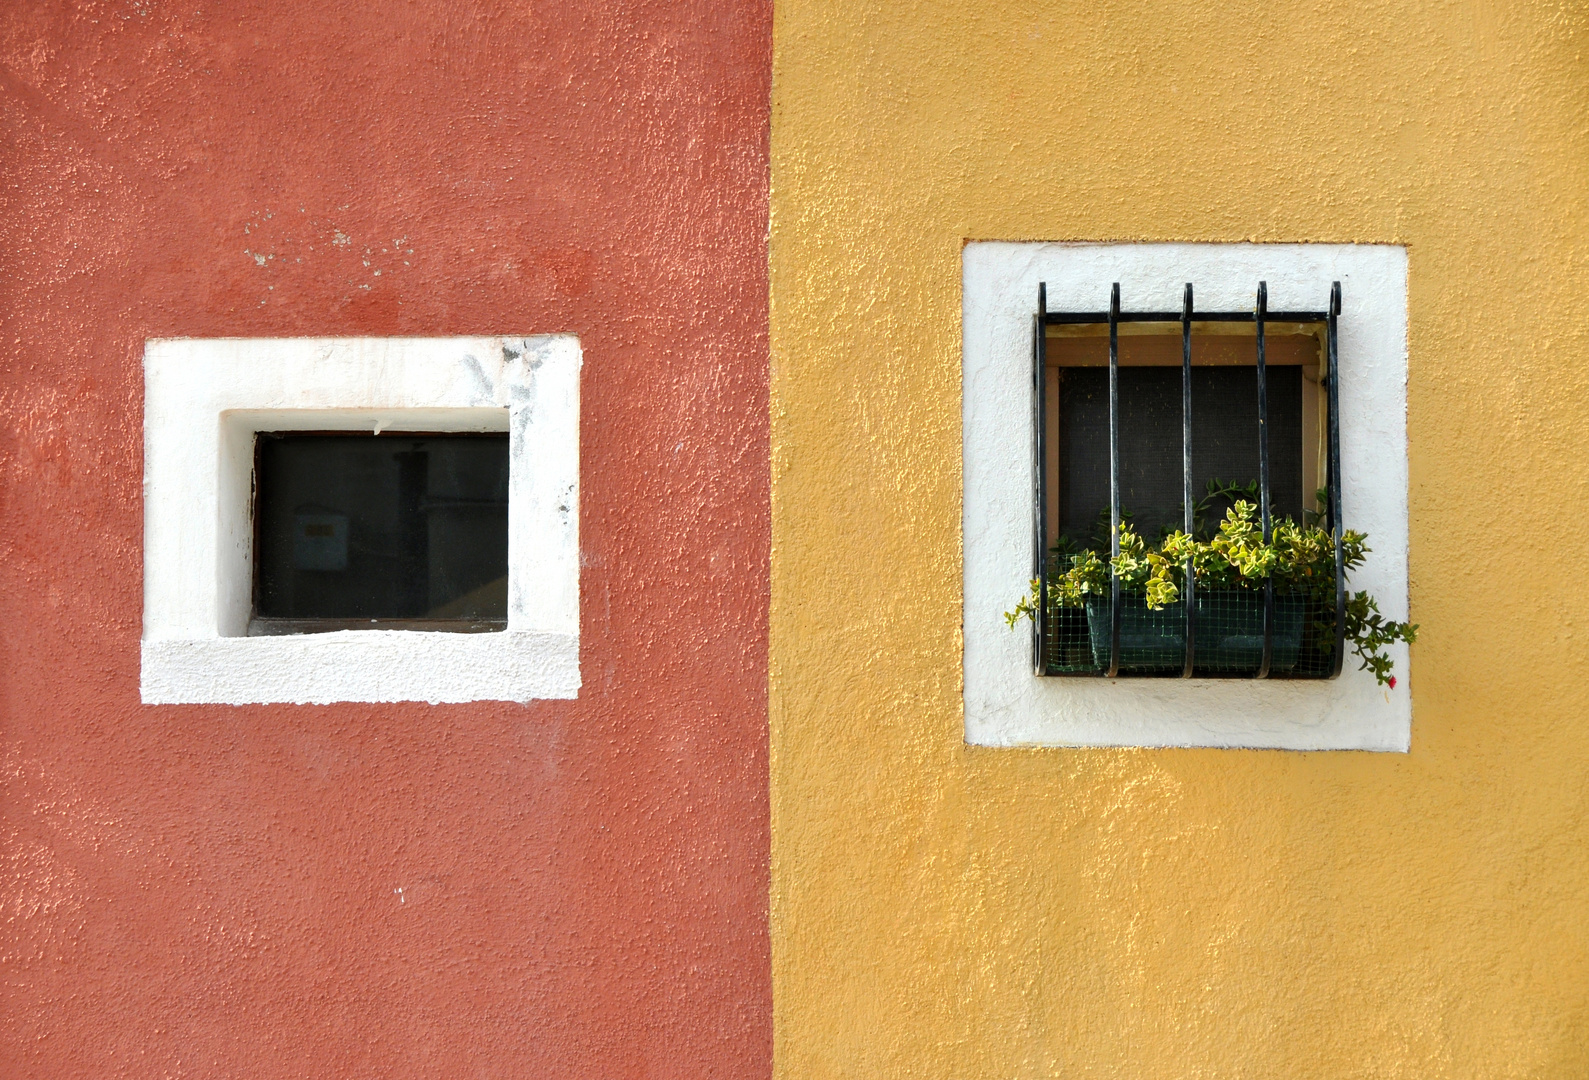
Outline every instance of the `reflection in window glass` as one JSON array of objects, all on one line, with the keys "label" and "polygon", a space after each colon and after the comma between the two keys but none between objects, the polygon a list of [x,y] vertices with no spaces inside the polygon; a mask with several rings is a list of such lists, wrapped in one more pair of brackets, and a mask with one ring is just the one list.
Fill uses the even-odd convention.
[{"label": "reflection in window glass", "polygon": [[507,613],[508,438],[506,434],[336,434],[260,433],[256,449],[256,545],[255,634],[368,627],[370,623],[435,621],[423,629],[501,630]]}]

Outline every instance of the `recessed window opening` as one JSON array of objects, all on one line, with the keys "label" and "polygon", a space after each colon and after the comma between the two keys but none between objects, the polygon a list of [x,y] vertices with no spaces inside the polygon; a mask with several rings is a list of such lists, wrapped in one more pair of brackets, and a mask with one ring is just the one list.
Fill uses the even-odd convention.
[{"label": "recessed window opening", "polygon": [[333,432],[259,432],[255,439],[254,596],[250,636],[376,629],[488,632],[506,629],[508,597],[508,509],[509,445],[507,433]]},{"label": "recessed window opening", "polygon": [[[1033,347],[1036,488],[1034,577],[1046,583],[1033,621],[1036,674],[1232,678],[1334,678],[1341,670],[1345,618],[1335,415],[1332,390],[1339,291],[1332,290],[1329,310],[1269,313],[1263,285],[1252,311],[1196,312],[1190,284],[1180,312],[1121,311],[1117,285],[1108,312],[1048,312],[1041,288]],[[1123,583],[1114,565],[1132,543],[1143,559],[1177,532],[1200,541],[1218,541],[1231,510],[1250,516],[1252,529],[1267,545],[1278,522],[1320,527],[1329,533],[1286,534],[1313,546],[1296,580],[1228,580],[1232,566],[1171,563],[1176,589],[1169,600]]]},{"label": "recessed window opening", "polygon": [[[1047,342],[1048,539],[1083,546],[1100,543],[1107,548],[1110,506],[1108,337],[1057,327]],[[1178,326],[1120,336],[1118,384],[1121,515],[1139,535],[1151,540],[1184,525],[1183,501],[1181,340]],[[1192,410],[1192,488],[1201,525],[1217,524],[1233,501],[1235,489],[1255,493],[1260,471],[1254,333],[1237,334],[1220,324],[1193,325]],[[1317,511],[1315,492],[1327,486],[1321,440],[1325,401],[1318,372],[1322,341],[1313,333],[1277,334],[1270,328],[1267,341],[1269,454],[1272,504],[1276,516],[1302,520],[1305,511]]]}]

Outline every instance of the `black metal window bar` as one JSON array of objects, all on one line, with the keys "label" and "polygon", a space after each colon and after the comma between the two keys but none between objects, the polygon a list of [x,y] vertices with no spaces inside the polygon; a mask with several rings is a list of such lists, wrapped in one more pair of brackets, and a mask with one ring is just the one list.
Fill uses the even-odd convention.
[{"label": "black metal window bar", "polygon": [[[1268,435],[1269,411],[1265,323],[1312,324],[1323,329],[1327,421],[1324,524],[1334,541],[1334,612],[1301,610],[1289,602],[1279,620],[1273,579],[1266,582],[1261,594],[1261,648],[1256,650],[1256,662],[1219,664],[1218,644],[1199,652],[1200,613],[1213,641],[1222,627],[1215,594],[1201,599],[1190,562],[1184,569],[1179,612],[1162,615],[1160,625],[1179,616],[1183,625],[1171,628],[1180,640],[1176,655],[1146,672],[1162,677],[1285,678],[1333,679],[1341,674],[1344,657],[1346,587],[1343,562],[1339,413],[1338,320],[1341,309],[1341,284],[1336,281],[1325,311],[1268,311],[1266,282],[1258,283],[1255,306],[1249,311],[1195,311],[1193,284],[1186,283],[1181,311],[1121,311],[1119,283],[1113,283],[1107,312],[1048,312],[1045,283],[1039,285],[1033,337],[1034,577],[1043,584],[1034,624],[1034,665],[1038,676],[1073,675],[1115,677],[1134,673],[1122,657],[1123,604],[1119,579],[1111,570],[1105,635],[1094,632],[1093,624],[1104,621],[1089,609],[1084,631],[1078,624],[1079,611],[1052,609],[1046,594],[1053,568],[1047,559],[1048,499],[1046,402],[1047,326],[1106,323],[1109,337],[1108,382],[1111,557],[1119,555],[1122,514],[1120,480],[1119,327],[1121,323],[1181,324],[1182,491],[1186,533],[1194,529],[1192,390],[1193,322],[1254,324],[1258,419],[1259,509],[1264,541],[1270,540],[1272,525]],[[1315,641],[1315,656],[1297,663],[1298,644],[1288,641],[1289,663],[1276,665],[1276,622],[1285,621],[1289,637],[1305,622],[1333,633],[1333,641]],[[1087,635],[1091,656],[1075,664],[1055,654],[1066,630]],[[1247,620],[1257,623],[1257,596],[1248,597]],[[1073,622],[1069,628],[1055,625],[1067,618]]]}]

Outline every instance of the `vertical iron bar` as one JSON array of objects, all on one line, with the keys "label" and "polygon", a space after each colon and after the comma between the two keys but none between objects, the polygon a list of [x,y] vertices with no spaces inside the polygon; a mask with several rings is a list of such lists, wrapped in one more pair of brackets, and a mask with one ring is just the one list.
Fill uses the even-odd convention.
[{"label": "vertical iron bar", "polygon": [[[1258,286],[1255,314],[1256,330],[1256,364],[1259,422],[1259,445],[1260,517],[1264,544],[1269,543],[1271,538],[1271,497],[1267,425],[1268,417],[1265,324],[1267,304],[1267,285],[1262,280]],[[1273,576],[1265,578],[1264,593],[1263,638],[1260,666],[1255,678],[1264,679],[1268,677],[1272,658],[1272,638],[1274,605]]]},{"label": "vertical iron bar", "polygon": [[1033,577],[1037,582],[1037,607],[1034,616],[1033,660],[1036,676],[1048,675],[1049,617],[1047,597],[1046,538],[1047,517],[1046,482],[1046,283],[1039,283],[1037,312],[1034,323],[1033,366],[1033,440],[1035,496],[1034,503],[1034,552]]},{"label": "vertical iron bar", "polygon": [[1328,452],[1327,481],[1329,489],[1329,525],[1334,538],[1336,590],[1335,641],[1330,678],[1337,678],[1341,673],[1344,661],[1346,590],[1344,569],[1342,499],[1343,475],[1340,445],[1338,345],[1338,319],[1341,309],[1341,282],[1335,281],[1332,285],[1326,323],[1326,338],[1328,393]]},{"label": "vertical iron bar", "polygon": [[1112,284],[1109,312],[1109,428],[1111,523],[1111,564],[1110,571],[1111,593],[1111,647],[1107,677],[1115,677],[1119,672],[1121,619],[1120,586],[1112,560],[1119,555],[1121,519],[1118,426],[1118,326],[1120,311],[1120,286],[1117,282]]},{"label": "vertical iron bar", "polygon": [[[1183,349],[1182,376],[1183,444],[1183,503],[1184,531],[1190,536],[1194,528],[1192,452],[1191,327],[1193,308],[1193,284],[1186,282],[1183,299],[1182,324]],[[1193,561],[1188,558],[1183,569],[1182,599],[1185,606],[1184,655],[1182,678],[1191,678],[1194,668],[1196,642],[1195,591],[1196,587]]]}]

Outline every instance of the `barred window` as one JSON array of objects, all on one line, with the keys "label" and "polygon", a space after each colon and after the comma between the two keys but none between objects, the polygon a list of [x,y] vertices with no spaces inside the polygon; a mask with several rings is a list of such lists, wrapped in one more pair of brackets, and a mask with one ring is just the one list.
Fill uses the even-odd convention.
[{"label": "barred window", "polygon": [[[1034,662],[1038,676],[1270,678],[1335,678],[1342,668],[1346,591],[1342,564],[1337,336],[1341,284],[1330,287],[1328,306],[1316,311],[1267,311],[1267,284],[1260,282],[1249,311],[1198,311],[1188,283],[1180,311],[1122,311],[1119,284],[1112,286],[1108,311],[1047,311],[1046,286],[1040,286],[1033,334],[1034,578],[1042,583],[1034,621]],[[1145,552],[1175,533],[1204,540],[1238,534],[1243,514],[1266,543],[1281,523],[1318,547],[1318,572],[1305,580],[1224,580],[1191,565],[1169,565],[1161,576],[1175,586],[1173,599],[1153,595],[1120,572],[1122,547]]]}]

